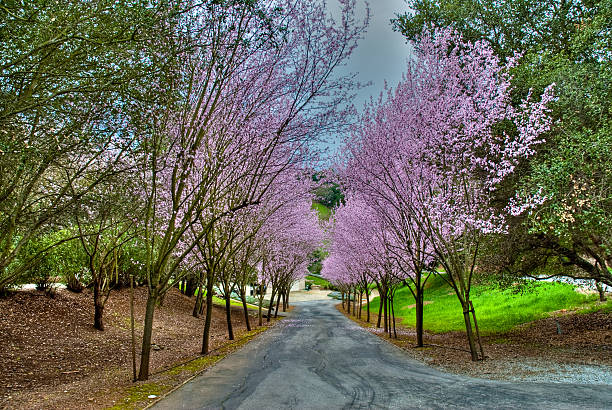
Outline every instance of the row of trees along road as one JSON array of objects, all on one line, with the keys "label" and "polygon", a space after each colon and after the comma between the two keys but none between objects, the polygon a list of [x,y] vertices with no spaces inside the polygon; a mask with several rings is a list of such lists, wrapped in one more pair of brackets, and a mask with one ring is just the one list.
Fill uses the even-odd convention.
[{"label": "row of trees along road", "polygon": [[[287,279],[276,277],[283,268],[297,275],[317,238],[310,211],[299,204],[313,188],[306,183],[313,171],[302,170],[311,158],[309,142],[347,122],[346,102],[354,86],[352,77],[332,74],[350,55],[368,22],[354,19],[354,1],[343,1],[336,20],[329,18],[321,1],[285,0],[266,2],[239,0],[201,2],[186,0],[148,4],[138,2],[101,0],[93,3],[74,0],[65,2],[4,2],[1,7],[0,144],[0,289],[8,289],[38,267],[44,259],[65,246],[80,244],[82,258],[72,264],[87,270],[73,270],[71,287],[78,290],[80,279],[91,283],[94,291],[95,327],[103,330],[103,307],[112,287],[132,276],[147,286],[148,292],[138,380],[148,379],[154,310],[169,289],[190,273],[198,272],[195,288],[207,288],[206,318],[202,352],[207,353],[214,282],[228,295],[227,283],[239,272],[253,272],[257,264],[277,294],[287,295]],[[300,218],[306,221],[308,228],[298,228]]]},{"label": "row of trees along road", "polygon": [[[468,319],[476,317],[468,296],[474,272],[499,273],[498,280],[509,283],[529,276],[539,278],[562,276],[595,281],[603,301],[602,283],[612,286],[612,170],[611,93],[612,1],[535,1],[531,0],[483,1],[412,1],[407,1],[409,12],[398,14],[392,23],[416,48],[419,61],[410,63],[404,81],[377,100],[347,143],[345,160],[338,167],[351,202],[337,211],[333,247],[325,274],[348,290],[367,290],[366,284],[376,282],[383,271],[390,275],[388,282],[409,284],[416,302],[418,346],[422,345],[422,311],[424,286],[433,269],[440,266],[462,304],[472,358],[478,358]],[[366,216],[371,228],[355,227],[348,221]],[[360,259],[349,259],[345,255],[360,254]],[[542,96],[540,103],[523,103],[529,99],[537,101]],[[385,299],[385,288],[380,284],[379,290]],[[393,268],[384,266],[391,260]]]},{"label": "row of trees along road", "polygon": [[507,219],[508,235],[490,235],[487,250],[490,257],[484,262],[490,270],[502,270],[509,281],[526,276],[549,276],[560,275],[595,281],[603,298],[600,283],[612,286],[612,129],[612,30],[612,0],[585,1],[523,0],[454,2],[456,1],[407,1],[411,12],[399,15],[394,21],[395,28],[412,41],[420,36],[422,31],[451,26],[461,33],[466,42],[484,41],[503,62],[517,59],[513,70],[511,101],[516,107],[528,92],[538,96],[550,84],[555,84],[555,97],[548,105],[552,122],[544,142],[533,148],[535,153],[526,161],[499,187],[495,206],[502,208],[515,196],[512,217]]},{"label": "row of trees along road", "polygon": [[368,282],[375,282],[381,296],[385,319],[385,330],[392,331],[386,319],[388,306],[392,309],[394,289],[401,283],[409,284],[416,301],[418,345],[423,345],[423,290],[433,266],[441,265],[446,273],[442,276],[454,291],[462,307],[472,359],[476,360],[485,355],[477,347],[472,325],[476,318],[470,295],[472,279],[479,260],[479,252],[487,235],[504,234],[510,207],[500,210],[494,204],[499,186],[514,173],[521,161],[534,154],[533,147],[542,142],[542,134],[551,128],[547,106],[552,99],[551,86],[545,89],[539,101],[529,96],[515,107],[511,102],[512,85],[509,70],[513,63],[503,65],[485,41],[467,42],[452,28],[423,33],[415,44],[416,56],[409,64],[403,81],[371,104],[359,125],[347,140],[343,162],[338,168],[348,193],[346,205],[337,210],[330,261],[324,264],[324,276],[347,289],[366,291]]}]

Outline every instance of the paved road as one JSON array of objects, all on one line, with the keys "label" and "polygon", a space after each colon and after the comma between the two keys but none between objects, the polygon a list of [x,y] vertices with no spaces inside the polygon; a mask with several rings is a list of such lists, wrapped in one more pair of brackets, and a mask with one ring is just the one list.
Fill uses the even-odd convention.
[{"label": "paved road", "polygon": [[612,387],[604,385],[586,385],[511,383],[466,378],[437,371],[407,357],[401,350],[358,327],[336,310],[332,301],[311,301],[298,304],[291,316],[241,350],[221,361],[213,368],[175,392],[158,404],[154,409],[196,409],[215,408],[238,409],[329,409],[352,408],[551,408],[612,408]]}]

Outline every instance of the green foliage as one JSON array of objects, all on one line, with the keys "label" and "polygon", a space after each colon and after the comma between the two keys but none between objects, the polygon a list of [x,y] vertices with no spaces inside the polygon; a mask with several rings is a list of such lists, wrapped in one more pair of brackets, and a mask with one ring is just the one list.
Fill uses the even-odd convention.
[{"label": "green foliage", "polygon": [[24,275],[20,277],[18,283],[35,283],[40,290],[47,290],[52,284],[60,281],[65,283],[70,290],[80,292],[89,278],[87,273],[85,256],[77,240],[63,241],[71,237],[71,232],[64,230],[46,233],[28,242],[24,247],[16,263],[28,263],[29,267]]},{"label": "green foliage", "polygon": [[142,284],[146,282],[145,261],[146,263],[146,248],[142,243],[142,239],[136,238],[130,241],[129,241],[121,247],[121,255],[118,264],[120,279],[124,284],[128,284],[130,275],[134,276],[135,283]]},{"label": "green foliage", "polygon": [[315,190],[316,202],[326,206],[328,208],[332,209],[337,207],[344,202],[344,195],[340,189],[340,186],[336,183],[327,182],[319,187]]},{"label": "green foliage", "polygon": [[[179,63],[178,52],[165,52],[173,39],[168,30],[178,21],[179,15],[171,6],[148,7],[142,2],[103,0],[88,2],[77,0],[55,1],[8,1],[0,2],[0,54],[2,58],[2,79],[0,83],[0,233],[0,289],[13,283],[31,263],[23,257],[33,252],[22,249],[30,240],[39,241],[49,227],[60,221],[64,221],[88,192],[110,175],[117,175],[118,169],[109,156],[100,162],[93,160],[103,152],[111,156],[123,151],[124,145],[149,122],[146,117],[158,101],[175,98],[165,87],[167,77]],[[17,257],[21,257],[21,263],[14,263]]]},{"label": "green foliage", "polygon": [[327,256],[327,252],[320,248],[311,253],[310,257],[312,261],[308,267],[308,271],[312,274],[316,275],[320,275],[322,268],[322,262]]},{"label": "green foliage", "polygon": [[[475,309],[480,331],[485,334],[489,334],[508,331],[515,326],[545,317],[552,311],[575,308],[597,300],[595,295],[587,296],[575,291],[573,285],[551,282],[530,282],[527,286],[521,285],[504,289],[492,284],[473,285],[471,296]],[[463,331],[465,327],[461,306],[453,291],[440,276],[430,278],[425,293],[425,300],[433,303],[424,305],[424,329],[433,332]],[[396,292],[394,300],[396,315],[404,325],[414,327],[416,323],[414,300],[409,289],[404,287]],[[378,297],[371,302],[370,310],[377,312],[380,302]]]}]

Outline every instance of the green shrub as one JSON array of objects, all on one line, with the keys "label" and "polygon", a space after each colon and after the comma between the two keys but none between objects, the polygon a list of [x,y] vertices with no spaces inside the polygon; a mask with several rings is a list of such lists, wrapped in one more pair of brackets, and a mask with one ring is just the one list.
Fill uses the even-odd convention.
[{"label": "green shrub", "polygon": [[24,263],[34,257],[35,258],[26,272],[19,280],[18,284],[34,283],[39,290],[47,291],[57,282],[64,282],[69,290],[77,292],[82,291],[85,285],[90,278],[86,265],[86,258],[78,239],[69,240],[65,242],[60,242],[71,237],[72,233],[67,230],[57,230],[59,231],[45,233],[30,241],[23,247],[16,263]]}]

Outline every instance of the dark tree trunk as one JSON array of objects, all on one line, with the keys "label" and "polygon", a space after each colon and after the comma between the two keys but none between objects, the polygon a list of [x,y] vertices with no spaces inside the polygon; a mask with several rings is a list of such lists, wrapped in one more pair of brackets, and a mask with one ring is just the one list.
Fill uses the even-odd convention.
[{"label": "dark tree trunk", "polygon": [[346,309],[345,305],[345,301],[344,292],[341,293],[342,303],[342,308],[345,309]]},{"label": "dark tree trunk", "polygon": [[394,338],[398,339],[397,338],[396,325],[396,321],[394,309],[394,295],[395,294],[391,293],[390,301],[391,313],[393,329]]},{"label": "dark tree trunk", "polygon": [[157,289],[153,289],[149,295],[147,300],[143,333],[143,339],[141,353],[140,369],[139,370],[138,380],[148,380],[149,376],[149,368],[152,333],[152,328],[155,308],[158,301]]},{"label": "dark tree trunk", "polygon": [[384,323],[384,332],[387,333],[388,333],[389,329],[388,324],[388,303],[387,294],[385,290],[383,300],[384,307],[383,305]]},{"label": "dark tree trunk", "polygon": [[276,295],[274,290],[273,288],[270,301],[268,309],[268,312],[266,320],[268,322],[270,322],[271,316],[272,311],[274,303],[274,298]]},{"label": "dark tree trunk", "polygon": [[186,280],[185,291],[185,295],[189,297],[190,297],[194,296],[195,292],[198,287],[198,280],[195,278],[189,278]]},{"label": "dark tree trunk", "polygon": [[196,297],[193,310],[192,315],[197,318],[201,314],[203,302],[203,288],[201,284],[200,284],[198,288],[197,296]]},{"label": "dark tree trunk", "polygon": [[259,297],[258,316],[258,322],[259,326],[263,326],[263,314],[262,310],[263,300],[263,286],[261,285],[259,285]]},{"label": "dark tree trunk", "polygon": [[381,323],[383,304],[383,295],[379,287],[379,308],[377,324],[377,328],[379,328],[381,327]]},{"label": "dark tree trunk", "polygon": [[234,336],[233,331],[231,316],[231,305],[230,301],[231,301],[230,295],[228,292],[225,296],[226,319],[227,323],[228,333],[229,340],[234,340]]},{"label": "dark tree trunk", "polygon": [[347,312],[350,316],[351,312],[351,296],[351,292],[350,289],[347,293]]},{"label": "dark tree trunk", "polygon": [[415,286],[415,293],[416,299],[415,297],[416,321],[416,327],[417,347],[423,347],[423,312],[424,306],[423,293],[423,289],[419,286]]},{"label": "dark tree trunk", "polygon": [[370,308],[369,304],[370,304],[369,296],[369,292],[367,288],[366,289],[366,295],[367,319],[368,324],[370,321]]},{"label": "dark tree trunk", "polygon": [[136,347],[135,324],[135,320],[134,297],[134,279],[133,275],[130,275],[130,323],[131,339],[132,361],[132,374],[133,382],[136,382],[137,378],[136,355]]},{"label": "dark tree trunk", "polygon": [[211,324],[212,319],[213,299],[213,279],[212,275],[207,275],[206,298],[206,310],[205,323],[203,335],[201,355],[206,355],[209,351],[209,344]]},{"label": "dark tree trunk", "polygon": [[476,318],[475,311],[472,301],[469,302],[471,308],[472,316],[472,317],[474,321],[474,326],[480,350],[481,355],[479,359],[484,360],[485,357],[482,343],[478,326]]},{"label": "dark tree trunk", "polygon": [[358,318],[361,319],[362,313],[362,302],[363,292],[364,291],[360,290],[359,295],[359,307]]},{"label": "dark tree trunk", "polygon": [[471,324],[469,303],[464,301],[463,306],[463,312],[464,320],[466,328],[466,333],[470,350],[471,356],[472,361],[478,361],[478,353],[476,349],[474,337]]},{"label": "dark tree trunk", "polygon": [[101,331],[104,331],[103,314],[104,309],[104,305],[103,296],[100,288],[100,284],[98,278],[94,282],[94,287],[93,291],[94,295],[94,328]]},{"label": "dark tree trunk", "polygon": [[353,292],[353,315],[355,316],[357,315],[356,308],[356,306],[357,292],[356,287]]},{"label": "dark tree trunk", "polygon": [[243,307],[245,318],[246,327],[248,331],[251,331],[250,321],[249,318],[248,309],[246,301],[246,293],[243,288],[241,291],[241,296]]},{"label": "dark tree trunk", "polygon": [[274,317],[277,318],[278,316],[278,312],[281,299],[282,293],[282,292],[280,289],[277,296],[277,299],[275,311]]}]

